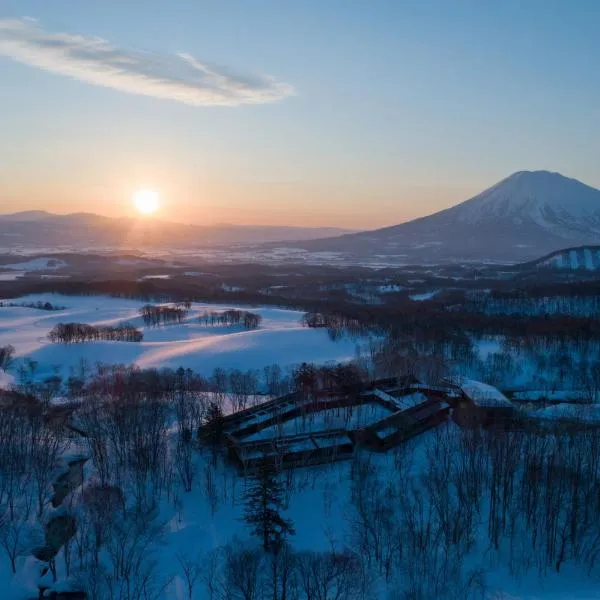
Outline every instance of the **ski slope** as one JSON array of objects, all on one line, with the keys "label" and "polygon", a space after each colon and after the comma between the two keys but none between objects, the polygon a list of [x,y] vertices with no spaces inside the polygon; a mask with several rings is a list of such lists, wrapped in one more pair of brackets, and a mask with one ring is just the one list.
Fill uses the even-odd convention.
[{"label": "ski slope", "polygon": [[[15,373],[19,362],[28,357],[38,363],[37,376],[41,377],[58,372],[65,376],[84,359],[92,366],[97,363],[116,364],[137,364],[140,368],[185,367],[208,376],[216,367],[248,369],[259,369],[275,363],[284,368],[306,361],[321,362],[350,360],[354,355],[355,343],[348,340],[331,341],[325,330],[304,328],[299,324],[302,312],[275,308],[247,307],[194,303],[184,323],[156,328],[145,328],[138,311],[145,302],[104,296],[69,296],[50,294],[35,294],[9,300],[14,303],[47,302],[67,308],[60,311],[47,311],[17,307],[0,307],[0,345],[12,344],[16,349]],[[101,341],[70,344],[51,344],[46,335],[59,322],[76,322],[107,326],[125,322],[133,324],[144,332],[144,339],[142,343]],[[260,314],[263,320],[259,329],[246,331],[239,326],[203,326],[198,321],[198,316],[205,311],[222,311],[228,308],[243,308]]]}]

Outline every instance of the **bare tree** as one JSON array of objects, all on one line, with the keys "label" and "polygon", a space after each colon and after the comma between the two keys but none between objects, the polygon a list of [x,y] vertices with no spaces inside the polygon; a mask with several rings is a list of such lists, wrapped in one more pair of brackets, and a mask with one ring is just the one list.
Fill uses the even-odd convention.
[{"label": "bare tree", "polygon": [[234,600],[259,600],[262,595],[262,578],[263,554],[259,549],[245,545],[235,541],[224,548],[224,562],[223,585],[225,597]]},{"label": "bare tree", "polygon": [[306,552],[298,555],[298,570],[301,588],[307,600],[356,600],[361,597],[362,589],[360,582],[360,563],[357,557],[349,552],[338,553],[330,552],[322,553]]},{"label": "bare tree", "polygon": [[177,559],[183,575],[188,594],[188,599],[192,600],[194,589],[202,575],[201,557],[199,555],[196,559],[192,559],[186,554],[181,552],[177,554]]}]

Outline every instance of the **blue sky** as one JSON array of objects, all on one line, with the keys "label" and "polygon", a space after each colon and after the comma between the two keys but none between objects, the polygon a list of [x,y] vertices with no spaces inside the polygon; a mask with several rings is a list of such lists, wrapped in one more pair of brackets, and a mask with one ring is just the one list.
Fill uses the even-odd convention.
[{"label": "blue sky", "polygon": [[[4,212],[33,208],[64,212],[83,210],[111,215],[129,214],[132,191],[140,187],[157,188],[163,198],[162,217],[187,222],[275,223],[369,227],[396,223],[452,205],[519,169],[553,169],[600,188],[600,71],[597,66],[600,49],[600,3],[590,0],[570,2],[550,0],[322,1],[141,1],[5,0],[0,9],[0,20],[19,24],[20,45],[16,50],[14,32],[0,27],[0,136],[0,209]],[[31,47],[39,53],[39,31],[50,37],[66,34],[88,40],[98,37],[124,57],[143,51],[144,73],[158,71],[180,78],[179,99],[154,97],[96,85],[55,72],[31,66]],[[182,52],[227,78],[215,102],[206,100],[204,89],[190,88],[176,54]],[[37,18],[38,24],[19,20],[24,17]],[[151,89],[164,94],[160,82]]]}]

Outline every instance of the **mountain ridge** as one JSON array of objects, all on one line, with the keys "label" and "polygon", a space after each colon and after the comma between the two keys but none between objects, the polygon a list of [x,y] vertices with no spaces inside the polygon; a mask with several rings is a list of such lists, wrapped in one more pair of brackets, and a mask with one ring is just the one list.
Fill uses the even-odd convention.
[{"label": "mountain ridge", "polygon": [[284,243],[339,235],[351,231],[343,228],[321,227],[218,225],[205,226],[185,224],[151,218],[109,217],[87,212],[56,214],[43,211],[24,211],[19,213],[0,214],[0,248],[10,249],[25,246],[33,248],[57,246],[81,249],[113,247],[139,247],[204,248],[213,246],[255,244],[267,242]]}]

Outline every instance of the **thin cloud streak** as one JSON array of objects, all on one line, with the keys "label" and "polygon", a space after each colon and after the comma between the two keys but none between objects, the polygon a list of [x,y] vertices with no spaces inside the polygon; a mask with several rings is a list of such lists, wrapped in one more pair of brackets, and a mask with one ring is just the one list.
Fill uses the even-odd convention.
[{"label": "thin cloud streak", "polygon": [[92,84],[125,92],[172,100],[194,106],[231,106],[272,103],[278,102],[294,94],[294,88],[269,76],[254,76],[233,74],[220,67],[205,63],[186,53],[167,55],[117,48],[102,38],[45,31],[36,20],[28,18],[15,19],[0,19],[0,54],[25,64]]}]

